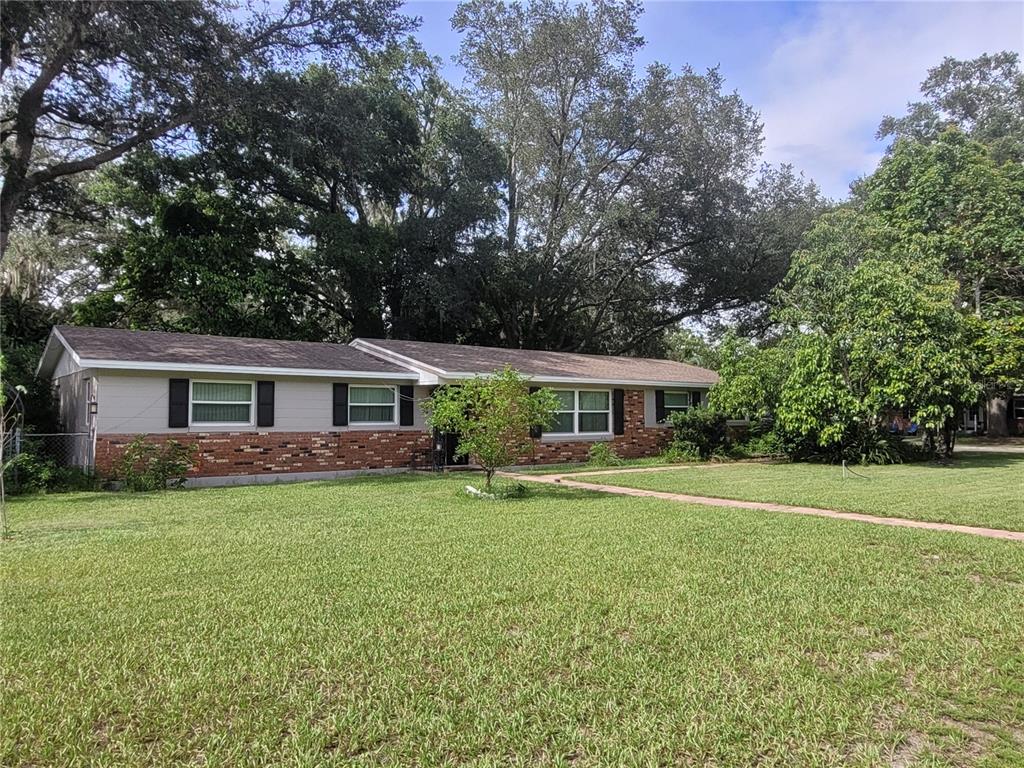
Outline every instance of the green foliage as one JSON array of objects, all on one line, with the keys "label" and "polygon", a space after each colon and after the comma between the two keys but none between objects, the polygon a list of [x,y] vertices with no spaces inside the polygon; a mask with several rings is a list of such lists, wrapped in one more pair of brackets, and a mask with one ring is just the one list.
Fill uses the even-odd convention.
[{"label": "green foliage", "polygon": [[657,64],[638,77],[634,61],[643,43],[637,28],[641,5],[627,0],[591,4],[544,0],[526,5],[485,0],[460,3],[452,24],[463,35],[459,59],[470,76],[485,133],[504,152],[507,182],[500,247],[488,277],[500,279],[500,289],[486,292],[485,303],[499,322],[493,330],[513,346],[567,348],[612,352],[658,349],[661,330],[689,317],[759,303],[785,273],[789,256],[820,204],[816,188],[787,167],[758,169],[763,130],[755,110],[727,88],[720,71],[698,72],[688,67],[677,73]]},{"label": "green foliage", "polygon": [[618,466],[624,463],[622,458],[618,456],[614,448],[610,443],[602,442],[596,442],[589,447],[588,454],[588,464],[594,466]]},{"label": "green foliage", "polygon": [[17,494],[46,493],[60,493],[96,489],[97,483],[93,475],[78,467],[60,465],[55,459],[28,452],[24,452],[4,463],[5,489],[9,492]]},{"label": "green foliage", "polygon": [[182,486],[185,481],[185,475],[192,463],[196,449],[195,444],[187,445],[173,439],[158,443],[147,440],[147,435],[139,435],[129,443],[115,464],[113,470],[114,479],[121,483],[124,490],[132,492],[147,492]]},{"label": "green foliage", "polygon": [[[750,326],[759,322],[767,292],[781,279],[800,236],[821,206],[816,188],[788,167],[759,169],[762,134],[757,113],[727,86],[720,72],[673,71],[656,65],[637,77],[639,5],[618,1],[595,6],[546,0],[527,7],[488,1],[461,4],[452,20],[465,35],[461,57],[475,86],[462,93],[445,82],[438,65],[412,42],[394,40],[407,23],[391,0],[296,0],[284,11],[227,13],[221,5],[182,4],[169,18],[167,9],[143,3],[10,5],[14,83],[34,74],[60,29],[80,29],[84,41],[46,95],[73,124],[71,136],[44,111],[32,122],[35,143],[23,170],[58,168],[67,141],[85,156],[113,142],[125,157],[39,184],[48,198],[14,235],[23,253],[43,243],[47,265],[35,281],[70,295],[41,298],[74,323],[295,339],[342,340],[361,335],[567,350],[662,355],[664,332],[684,319],[726,310]],[[146,98],[136,104],[109,100],[111,82],[146,82]],[[16,172],[5,177],[5,199],[34,202],[14,188],[26,180]],[[190,132],[184,144],[168,140],[179,127]],[[142,128],[152,128],[154,141],[136,141]]]},{"label": "green foliage", "polygon": [[338,0],[294,0],[278,10],[251,8],[240,14],[229,4],[217,2],[144,3],[138,2],[84,3],[40,3],[11,0],[4,5],[2,66],[13,141],[6,144],[3,192],[0,198],[0,244],[5,247],[18,211],[52,209],[54,200],[61,198],[67,178],[117,160],[131,150],[190,126],[199,133],[222,116],[227,106],[246,96],[245,79],[258,80],[302,58],[320,56],[340,66],[359,54],[389,46],[411,21],[397,14],[395,0],[364,0],[355,4]]},{"label": "green foliage", "polygon": [[712,409],[738,418],[745,417],[756,420],[769,416],[775,412],[792,363],[791,345],[788,339],[773,340],[759,345],[748,339],[729,334],[722,341],[718,371],[721,380],[709,391],[708,406]]},{"label": "green foliage", "polygon": [[701,461],[702,459],[698,446],[692,443],[686,442],[674,441],[660,454],[659,459],[666,463],[695,463]]},{"label": "green foliage", "polygon": [[730,455],[734,458],[766,458],[786,456],[791,452],[783,436],[773,428],[763,429],[757,429],[755,424],[750,430],[745,438],[729,446]]},{"label": "green foliage", "polygon": [[681,328],[668,334],[665,341],[668,351],[667,358],[717,371],[722,363],[722,349],[720,345],[714,343],[704,336],[686,328]]},{"label": "green foliage", "polygon": [[875,214],[904,252],[934,259],[950,277],[958,282],[959,299],[982,317],[988,300],[1009,294],[1021,296],[1024,288],[1024,172],[1019,164],[997,165],[986,148],[955,129],[947,129],[929,144],[900,141],[863,186],[865,212]]},{"label": "green foliage", "polygon": [[1019,163],[997,164],[985,147],[951,128],[926,144],[900,141],[863,188],[865,208],[885,223],[896,245],[909,257],[915,254],[931,259],[957,287],[951,301],[965,313],[972,313],[971,332],[975,340],[965,358],[976,357],[978,386],[991,393],[1010,393],[1024,382],[1024,347],[1020,332],[1024,324],[1024,171]]},{"label": "green foliage", "polygon": [[457,456],[471,456],[485,471],[487,489],[490,490],[494,473],[502,467],[511,465],[532,449],[531,428],[551,426],[559,399],[547,388],[531,392],[527,380],[510,366],[490,376],[473,378],[453,385],[439,387],[424,404],[430,426],[443,432],[458,435]]},{"label": "green foliage", "polygon": [[892,452],[878,446],[885,429],[883,413],[890,408],[911,408],[913,419],[930,430],[948,430],[956,412],[979,396],[971,324],[957,306],[957,286],[934,260],[922,254],[908,255],[895,233],[876,218],[851,210],[840,210],[822,217],[807,237],[777,295],[777,317],[785,331],[778,342],[760,348],[735,342],[727,343],[721,384],[712,390],[711,401],[717,408],[754,417],[772,414],[793,455],[862,460],[893,460]]},{"label": "green foliage", "polygon": [[679,446],[684,453],[695,452],[700,459],[706,459],[726,446],[726,416],[709,408],[699,407],[672,413],[669,420],[673,430],[673,443]]},{"label": "green foliage", "polygon": [[1004,51],[994,54],[984,54],[972,60],[958,60],[948,56],[937,66],[929,70],[921,89],[924,100],[910,104],[907,115],[900,118],[889,116],[883,119],[878,132],[879,137],[893,136],[927,144],[934,140],[948,126],[957,126],[977,141],[986,145],[998,163],[1021,161],[1024,157],[1024,77],[1018,52]]}]

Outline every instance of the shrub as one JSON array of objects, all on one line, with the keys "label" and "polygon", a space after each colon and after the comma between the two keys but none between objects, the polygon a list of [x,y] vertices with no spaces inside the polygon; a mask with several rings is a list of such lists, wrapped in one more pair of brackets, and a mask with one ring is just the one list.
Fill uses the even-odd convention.
[{"label": "shrub", "polygon": [[748,458],[781,456],[787,454],[787,446],[781,435],[773,431],[767,431],[750,437],[746,440],[732,447],[731,452],[735,458]]},{"label": "shrub", "polygon": [[57,493],[84,490],[93,490],[96,486],[96,481],[92,475],[79,467],[61,465],[53,458],[40,456],[27,451],[13,458],[7,463],[4,471],[8,489],[15,494],[48,493]]},{"label": "shrub", "polygon": [[172,439],[159,444],[146,441],[146,435],[138,435],[127,447],[114,466],[114,478],[122,483],[123,490],[134,492],[141,492],[161,490],[171,487],[179,487],[185,482],[185,475],[192,463],[196,448],[194,444],[186,445]]},{"label": "shrub", "polygon": [[662,453],[659,458],[666,463],[690,463],[700,461],[701,457],[696,445],[688,442],[673,442]]},{"label": "shrub", "polygon": [[843,461],[865,465],[883,465],[925,460],[935,454],[919,444],[907,441],[882,429],[855,428],[848,429],[841,441],[824,447],[817,444],[812,439],[781,435],[787,455],[796,460],[825,462],[837,464]]},{"label": "shrub", "polygon": [[619,457],[612,446],[609,443],[600,442],[592,444],[588,452],[588,464],[595,466],[618,466],[623,464],[623,460]]},{"label": "shrub", "polygon": [[673,443],[679,446],[684,453],[693,449],[700,459],[706,459],[726,446],[726,419],[724,415],[707,408],[699,407],[672,414],[670,420],[673,430]]}]

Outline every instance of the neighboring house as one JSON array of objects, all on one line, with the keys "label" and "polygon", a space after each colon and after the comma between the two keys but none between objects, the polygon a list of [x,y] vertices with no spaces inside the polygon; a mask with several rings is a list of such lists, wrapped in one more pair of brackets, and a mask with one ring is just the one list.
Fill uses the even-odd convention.
[{"label": "neighboring house", "polygon": [[1016,392],[1010,397],[991,400],[982,399],[975,405],[965,409],[961,412],[958,426],[961,431],[970,434],[983,434],[997,436],[1009,435],[1011,436],[1024,435],[1024,392]]},{"label": "neighboring house", "polygon": [[709,370],[673,361],[403,341],[357,339],[348,345],[60,326],[53,329],[39,365],[39,374],[53,381],[65,430],[91,434],[91,454],[80,459],[106,476],[127,444],[142,433],[152,440],[178,439],[198,446],[191,477],[246,481],[275,479],[281,475],[327,477],[352,471],[434,467],[453,464],[457,437],[430,434],[421,405],[435,387],[512,366],[534,384],[554,389],[562,403],[555,426],[534,440],[534,449],[522,463],[582,462],[593,442],[609,442],[622,457],[654,455],[668,443],[667,414],[702,403],[718,375]]}]

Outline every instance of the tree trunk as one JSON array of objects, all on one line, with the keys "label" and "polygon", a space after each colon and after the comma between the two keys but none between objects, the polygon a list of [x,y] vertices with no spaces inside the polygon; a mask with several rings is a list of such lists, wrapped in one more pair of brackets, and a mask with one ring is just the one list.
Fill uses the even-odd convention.
[{"label": "tree trunk", "polygon": [[485,489],[487,492],[491,492],[492,480],[495,470],[493,469],[485,469]]},{"label": "tree trunk", "polygon": [[7,250],[10,233],[12,226],[13,208],[9,214],[6,197],[1,205],[0,203],[0,262],[2,262]]},{"label": "tree trunk", "polygon": [[506,236],[506,248],[508,254],[513,254],[516,245],[518,225],[518,189],[516,176],[518,172],[515,150],[510,153],[508,168],[508,216]]},{"label": "tree trunk", "polygon": [[948,460],[952,458],[955,445],[956,431],[956,421],[954,417],[947,417],[943,424],[942,433],[943,442],[942,449],[942,454],[943,458]]},{"label": "tree trunk", "polygon": [[930,454],[934,454],[936,451],[935,429],[929,427],[925,429],[923,437],[923,448]]},{"label": "tree trunk", "polygon": [[1008,399],[1000,394],[989,398],[986,404],[986,435],[990,437],[1006,437],[1009,435],[1008,410]]}]

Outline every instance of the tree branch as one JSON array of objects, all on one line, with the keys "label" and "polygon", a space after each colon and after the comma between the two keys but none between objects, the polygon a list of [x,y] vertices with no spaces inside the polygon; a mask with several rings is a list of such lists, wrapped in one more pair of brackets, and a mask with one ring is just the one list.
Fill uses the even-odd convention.
[{"label": "tree branch", "polygon": [[188,123],[192,118],[191,112],[185,112],[153,127],[142,131],[127,139],[103,151],[82,159],[60,163],[37,171],[26,177],[25,185],[26,191],[60,177],[94,169],[102,164],[118,158],[136,146],[152,140]]}]

